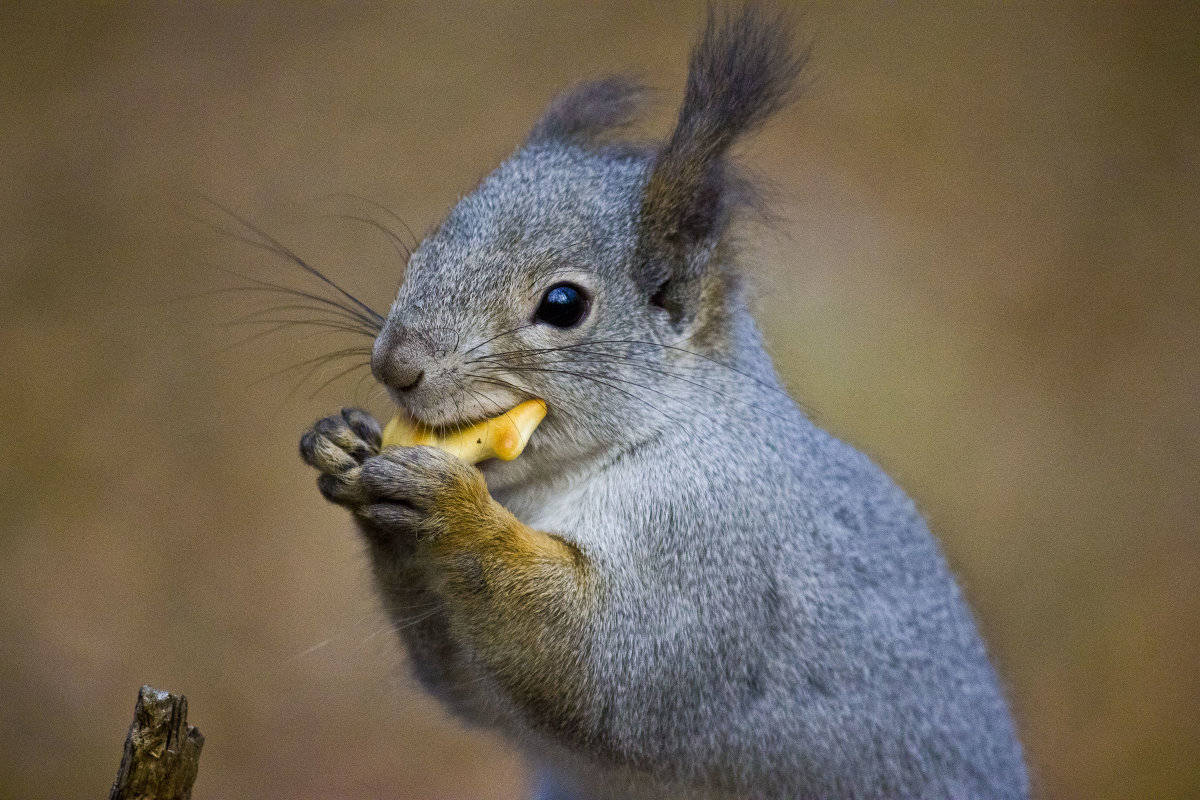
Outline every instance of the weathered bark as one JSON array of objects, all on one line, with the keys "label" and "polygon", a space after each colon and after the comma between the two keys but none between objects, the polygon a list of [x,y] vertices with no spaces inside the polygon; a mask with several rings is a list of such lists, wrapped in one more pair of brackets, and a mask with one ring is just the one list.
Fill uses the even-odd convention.
[{"label": "weathered bark", "polygon": [[123,757],[108,800],[190,800],[192,786],[197,776],[199,759],[204,741],[203,735],[194,727],[187,725],[187,698],[142,685],[135,708],[134,718],[125,743]]}]

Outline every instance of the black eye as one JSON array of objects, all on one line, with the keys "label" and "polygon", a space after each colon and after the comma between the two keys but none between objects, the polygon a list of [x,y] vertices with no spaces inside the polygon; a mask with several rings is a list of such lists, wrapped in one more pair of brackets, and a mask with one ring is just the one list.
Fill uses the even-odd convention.
[{"label": "black eye", "polygon": [[573,327],[583,320],[589,309],[589,301],[583,290],[573,284],[563,283],[552,287],[547,291],[535,313],[535,320],[560,328]]}]

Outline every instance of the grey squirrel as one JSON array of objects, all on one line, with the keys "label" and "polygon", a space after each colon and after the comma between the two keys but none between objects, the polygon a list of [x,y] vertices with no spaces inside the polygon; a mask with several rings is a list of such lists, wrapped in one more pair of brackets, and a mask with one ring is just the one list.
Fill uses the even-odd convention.
[{"label": "grey squirrel", "polygon": [[[433,447],[382,447],[379,424],[353,408],[319,421],[301,439],[301,455],[318,472],[322,495],[352,511],[368,548],[376,581],[421,683],[464,719],[503,733],[539,770],[539,798],[1026,798],[1029,790],[1020,744],[982,641],[938,547],[910,499],[868,458],[814,426],[783,391],[744,300],[733,229],[754,196],[727,156],[731,145],[789,102],[804,61],[785,18],[752,9],[712,13],[692,53],[685,95],[674,131],[659,147],[620,142],[614,134],[636,117],[641,92],[633,82],[612,78],[583,84],[555,99],[515,153],[460,202],[411,255],[403,284],[375,339],[371,369],[401,409],[421,425],[444,430],[493,416],[529,398],[545,399],[549,413],[518,459],[470,465]],[[436,609],[411,621],[404,609]]]}]

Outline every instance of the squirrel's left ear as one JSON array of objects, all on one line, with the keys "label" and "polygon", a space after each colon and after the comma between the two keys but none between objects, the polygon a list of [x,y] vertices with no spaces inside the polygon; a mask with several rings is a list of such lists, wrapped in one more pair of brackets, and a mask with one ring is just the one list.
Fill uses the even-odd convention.
[{"label": "squirrel's left ear", "polygon": [[657,153],[641,202],[638,233],[637,280],[652,302],[666,309],[675,323],[693,316],[700,296],[700,281],[709,265],[712,251],[724,232],[738,193],[726,161],[727,151],[738,138],[760,126],[766,119],[789,103],[796,95],[796,81],[808,57],[807,50],[796,49],[791,21],[782,14],[771,15],[752,7],[737,12],[709,10],[705,28],[691,55],[685,95],[674,132]]},{"label": "squirrel's left ear", "polygon": [[602,144],[607,136],[626,127],[635,121],[641,109],[646,92],[642,85],[628,77],[615,76],[582,83],[564,92],[553,100],[527,137],[526,145],[553,142],[591,146]]}]

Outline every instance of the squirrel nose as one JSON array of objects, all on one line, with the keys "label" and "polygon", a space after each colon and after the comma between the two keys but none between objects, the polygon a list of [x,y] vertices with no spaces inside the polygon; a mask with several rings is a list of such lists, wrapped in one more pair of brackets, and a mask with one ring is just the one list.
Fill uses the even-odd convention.
[{"label": "squirrel nose", "polygon": [[376,341],[372,351],[371,362],[371,369],[374,376],[378,381],[398,391],[404,392],[413,390],[420,384],[425,375],[424,367],[416,361],[411,348],[403,347],[404,336],[393,328],[383,332]]},{"label": "squirrel nose", "polygon": [[398,391],[409,391],[416,388],[425,376],[425,371],[418,365],[407,362],[401,358],[396,357],[395,352],[385,353],[379,358],[377,349],[372,356],[371,365],[373,374],[378,381]]}]

